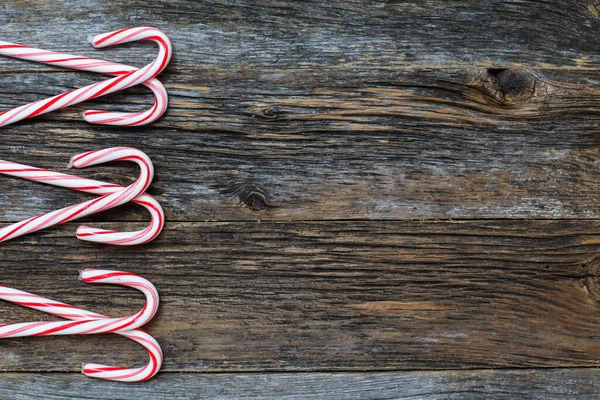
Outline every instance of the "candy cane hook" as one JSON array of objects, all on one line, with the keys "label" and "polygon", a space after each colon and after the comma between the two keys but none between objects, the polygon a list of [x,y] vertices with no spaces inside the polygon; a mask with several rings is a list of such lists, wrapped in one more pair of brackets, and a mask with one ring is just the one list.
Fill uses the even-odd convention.
[{"label": "candy cane hook", "polygon": [[88,269],[81,272],[80,279],[86,283],[109,283],[136,288],[142,291],[146,297],[146,304],[142,310],[134,316],[114,319],[29,293],[5,287],[0,285],[0,299],[77,322],[43,322],[0,325],[0,337],[41,336],[49,335],[115,333],[133,340],[145,347],[149,354],[150,360],[146,366],[141,368],[128,369],[96,364],[84,364],[82,371],[86,376],[103,379],[127,382],[136,382],[149,379],[155,375],[162,365],[163,357],[161,348],[157,341],[147,333],[134,327],[142,326],[151,320],[155,314],[159,304],[159,297],[155,287],[147,280],[139,276],[124,272]]},{"label": "candy cane hook", "polygon": [[[159,54],[153,62],[138,70],[112,79],[68,92],[0,113],[0,127],[22,120],[34,117],[52,111],[122,90],[145,82],[162,72],[169,62],[172,54],[172,45],[168,36],[158,29],[146,27],[125,29],[109,33],[98,35],[90,39],[93,46],[97,48],[101,48],[124,43],[147,40],[153,41],[158,44]],[[105,111],[90,110],[85,114],[92,119],[94,115],[106,116]]]},{"label": "candy cane hook", "polygon": [[[93,242],[116,245],[135,245],[148,243],[158,236],[164,227],[165,219],[164,212],[158,201],[148,194],[144,193],[131,202],[145,207],[150,212],[151,218],[150,225],[144,230],[133,232],[121,232],[100,229],[83,226],[79,227],[76,234],[79,239]],[[123,189],[123,186],[98,181],[51,171],[6,161],[0,160],[0,174],[7,175],[45,184],[67,188],[92,194],[102,195],[111,194]]]},{"label": "candy cane hook", "polygon": [[[139,70],[137,68],[122,64],[90,58],[44,50],[7,42],[0,41],[0,55],[76,70],[99,73],[108,75],[119,76]],[[155,105],[148,111],[132,113],[93,111],[85,112],[83,116],[86,121],[93,124],[128,126],[140,126],[154,122],[164,114],[168,105],[168,95],[164,85],[157,79],[153,78],[143,83],[153,92],[155,99]]]},{"label": "candy cane hook", "polygon": [[[123,272],[100,270],[88,270],[81,272],[81,280],[86,283],[108,283],[131,287],[138,289],[146,296],[146,303],[140,311],[132,316],[119,318],[99,318],[89,319],[89,316],[85,319],[72,322],[64,321],[30,322],[0,325],[0,338],[35,336],[76,335],[76,334],[85,335],[105,333],[111,333],[119,331],[136,329],[144,325],[152,319],[157,311],[159,300],[156,288],[148,281],[135,275]],[[37,310],[48,312],[62,309],[61,313],[69,312],[69,307],[59,303],[38,303]]]},{"label": "candy cane hook", "polygon": [[[132,161],[140,166],[141,176],[132,184],[125,188],[92,200],[28,219],[4,228],[0,229],[0,242],[8,240],[33,232],[107,210],[132,201],[144,193],[152,181],[154,174],[154,169],[151,160],[145,153],[133,148],[119,147],[99,150],[81,154],[72,158],[71,163],[76,169],[113,161]],[[113,233],[112,231],[95,230],[92,228],[83,227],[84,232],[92,229],[92,234]]]}]

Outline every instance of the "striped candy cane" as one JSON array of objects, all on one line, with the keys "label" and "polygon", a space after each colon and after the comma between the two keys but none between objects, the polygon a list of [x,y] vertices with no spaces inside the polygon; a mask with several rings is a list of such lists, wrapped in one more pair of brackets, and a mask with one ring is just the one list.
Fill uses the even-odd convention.
[{"label": "striped candy cane", "polygon": [[[101,73],[116,76],[120,76],[137,70],[137,68],[121,64],[89,58],[76,56],[38,49],[28,47],[16,44],[0,41],[0,55],[52,65],[78,70]],[[152,108],[143,112],[130,113],[97,111],[86,111],[83,116],[86,121],[93,124],[128,126],[139,126],[151,123],[160,118],[167,109],[168,101],[168,94],[163,84],[158,80],[154,78],[142,83],[152,91],[155,97],[155,103]]]},{"label": "striped candy cane", "polygon": [[[0,41],[0,55],[77,70],[100,73],[108,75],[119,76],[139,70],[137,68],[117,63],[38,49],[8,42]],[[143,83],[154,93],[155,103],[151,109],[143,112],[131,113],[96,111],[88,111],[84,113],[84,119],[88,122],[94,124],[128,126],[139,126],[151,123],[160,118],[167,109],[168,101],[168,95],[164,85],[158,80],[153,78]]]},{"label": "striped candy cane", "polygon": [[150,357],[150,361],[145,367],[128,369],[100,364],[84,364],[82,368],[82,373],[87,376],[100,379],[124,382],[136,382],[148,380],[154,376],[161,368],[163,361],[163,355],[162,350],[159,344],[153,337],[143,330],[138,329],[116,333],[120,335],[133,340],[145,347]]},{"label": "striped candy cane", "polygon": [[[129,202],[135,199],[145,192],[154,177],[154,170],[152,162],[146,154],[136,149],[124,147],[119,147],[94,151],[78,155],[72,158],[71,165],[78,168],[115,161],[132,161],[139,165],[141,170],[141,175],[133,184],[125,188],[92,200],[28,219],[24,221],[0,229],[0,242],[5,241],[33,232],[107,210]],[[83,237],[106,234],[115,233],[111,231],[105,231],[84,227],[80,233]]]},{"label": "striped candy cane", "polygon": [[162,351],[157,341],[147,333],[134,327],[142,326],[152,319],[155,314],[159,304],[159,297],[155,287],[145,279],[133,274],[115,271],[88,269],[81,272],[80,279],[86,283],[108,283],[137,288],[146,295],[146,304],[142,310],[134,316],[112,319],[103,315],[84,310],[56,301],[18,290],[0,286],[0,299],[76,322],[46,322],[0,325],[0,337],[37,336],[50,335],[115,333],[133,340],[139,343],[147,349],[151,360],[145,367],[132,369],[128,369],[98,364],[84,364],[82,372],[89,377],[126,382],[136,382],[149,379],[155,375],[161,367],[163,359]]},{"label": "striped candy cane", "polygon": [[[164,226],[165,219],[163,210],[159,203],[151,196],[145,193],[131,201],[144,207],[151,213],[151,223],[146,229],[134,232],[121,232],[100,229],[84,226],[79,227],[76,234],[79,239],[93,242],[116,245],[136,245],[150,242],[159,235]],[[126,188],[122,186],[46,170],[6,161],[0,160],[0,173],[28,180],[98,195],[113,194]]]},{"label": "striped candy cane", "polygon": [[[111,333],[119,331],[136,329],[144,325],[153,318],[158,308],[159,298],[155,287],[148,281],[138,276],[123,272],[87,269],[81,273],[81,280],[86,283],[108,283],[131,287],[138,289],[146,296],[146,303],[140,312],[128,317],[116,318],[101,318],[89,319],[89,313],[87,319],[76,321],[63,321],[31,322],[0,325],[0,338],[35,336],[74,335],[84,335],[106,333]],[[36,309],[59,316],[69,315],[69,306],[59,303],[41,303],[29,298],[26,302],[36,304]],[[24,303],[23,298],[17,296],[13,302],[20,304]]]},{"label": "striped candy cane", "polygon": [[[142,27],[125,29],[95,36],[91,40],[92,45],[97,48],[101,48],[129,42],[147,40],[156,42],[159,47],[159,53],[156,59],[148,65],[138,70],[121,75],[109,80],[71,91],[66,93],[0,113],[0,127],[22,120],[34,117],[52,111],[122,90],[145,82],[153,78],[164,70],[170,60],[172,52],[172,45],[167,35],[155,28]],[[105,123],[116,122],[123,116],[119,113],[108,113],[104,111],[91,110],[86,112],[85,116],[93,121],[97,118]]]}]

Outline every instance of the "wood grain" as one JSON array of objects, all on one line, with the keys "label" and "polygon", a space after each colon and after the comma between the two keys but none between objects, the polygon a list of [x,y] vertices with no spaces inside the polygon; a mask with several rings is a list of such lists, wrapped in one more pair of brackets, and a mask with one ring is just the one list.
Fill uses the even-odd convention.
[{"label": "wood grain", "polygon": [[[310,398],[525,399],[592,398],[599,391],[596,369],[600,355],[599,219],[600,79],[600,11],[595,1],[397,1],[391,0],[291,1],[93,1],[89,0],[33,1],[11,0],[0,3],[0,39],[142,66],[156,53],[151,44],[134,44],[96,51],[86,43],[86,36],[129,26],[150,25],[166,30],[175,43],[174,59],[161,78],[168,87],[172,106],[160,122],[141,129],[94,127],[81,122],[79,112],[88,108],[140,110],[152,103],[148,92],[139,88],[1,129],[0,158],[63,171],[71,155],[103,146],[134,146],[147,152],[156,163],[157,175],[151,190],[165,207],[169,223],[163,236],[148,246],[115,249],[77,242],[72,224],[1,244],[0,282],[111,315],[125,315],[141,305],[141,295],[121,288],[81,285],[76,270],[86,267],[125,269],[144,275],[158,285],[163,301],[158,317],[147,327],[165,347],[165,373],[147,384],[130,386],[89,381],[77,374],[82,361],[141,366],[146,355],[135,345],[115,336],[0,340],[0,397],[201,398]],[[96,82],[99,77],[0,57],[0,110]],[[61,207],[87,197],[10,178],[0,178],[0,223],[8,223]],[[132,228],[147,218],[139,208],[127,207],[91,218],[104,226]],[[126,184],[137,174],[130,166],[118,165],[75,172],[98,179]],[[0,323],[50,317],[0,303]]]},{"label": "wood grain", "polygon": [[[150,246],[116,249],[78,243],[73,236],[73,225],[9,242],[2,246],[3,267],[0,278],[3,284],[63,300],[109,315],[126,315],[141,306],[142,296],[129,290],[107,286],[84,286],[76,280],[78,270],[86,267],[127,268],[155,282],[162,296],[160,314],[147,326],[165,348],[165,371],[285,371],[532,367],[596,367],[600,358],[598,269],[599,229],[597,221],[516,221],[394,222],[234,223],[171,223],[164,235]],[[99,337],[13,339],[1,341],[0,371],[77,371],[82,361],[130,365],[144,361],[143,351],[123,338],[105,336]],[[37,320],[41,314],[1,303],[1,321]]]},{"label": "wood grain", "polygon": [[[65,0],[58,2],[11,0],[0,5],[0,19],[2,34],[9,41],[22,41],[26,35],[31,45],[46,46],[51,43],[56,49],[73,51],[78,45],[85,49],[86,36],[132,25],[149,25],[165,29],[174,39],[179,66],[193,69],[198,65],[230,68],[233,64],[255,69],[259,67],[304,68],[323,66],[330,68],[345,68],[383,66],[391,68],[404,67],[492,66],[514,64],[530,66],[547,65],[562,68],[596,68],[600,59],[596,34],[600,28],[599,12],[593,1],[582,0],[498,2],[493,0],[440,2],[431,0],[419,1],[376,0],[310,1],[243,1],[220,0],[211,1],[163,0],[151,2],[125,1],[99,2],[91,0]],[[138,53],[122,50],[123,59],[136,63]]]},{"label": "wood grain", "polygon": [[[5,40],[23,41],[25,30],[28,44],[143,65],[153,55],[152,45],[136,44],[97,51],[84,41],[86,34],[114,28],[142,22],[164,28],[172,36],[177,51],[167,72],[162,75],[173,99],[166,118],[142,130],[89,127],[77,115],[88,106],[138,110],[151,102],[144,89],[134,89],[85,106],[77,107],[2,129],[9,142],[0,149],[0,157],[62,170],[72,154],[105,146],[128,145],[146,150],[156,162],[158,175],[153,191],[163,203],[172,221],[528,218],[599,218],[597,175],[600,86],[596,66],[598,19],[593,3],[580,1],[499,3],[494,1],[441,3],[435,2],[356,1],[304,3],[310,13],[293,2],[267,2],[256,8],[249,2],[156,2],[142,7],[128,2],[36,2],[36,13],[26,12],[29,2],[12,1],[2,5],[0,34]],[[99,78],[10,59],[0,58],[0,106],[8,108],[94,82]],[[8,223],[82,199],[60,189],[39,194],[39,186],[2,178],[0,220]],[[128,182],[134,171],[96,168],[81,174]],[[98,217],[102,219],[131,220],[142,218],[132,210]],[[532,35],[532,21],[544,31]],[[490,40],[492,30],[502,41]]]},{"label": "wood grain", "polygon": [[561,400],[565,398],[587,400],[595,397],[600,389],[600,380],[596,369],[538,369],[530,370],[419,371],[415,372],[343,373],[210,374],[161,374],[154,379],[141,385],[131,385],[94,381],[78,375],[56,373],[34,374],[0,374],[0,396],[17,400],[41,398],[50,400],[67,398],[80,399],[158,399],[162,400],[183,399],[209,399],[220,400],[237,398],[252,399],[326,399],[370,400],[399,399],[424,400],[482,399],[501,400],[518,398],[525,400]]},{"label": "wood grain", "polygon": [[[272,70],[201,70],[198,75],[172,74],[167,78],[172,100],[168,116],[153,126],[136,130],[85,126],[77,114],[90,105],[38,118],[2,130],[11,142],[0,149],[0,157],[63,171],[71,155],[100,147],[123,145],[142,148],[156,163],[157,177],[151,192],[158,195],[172,221],[239,220],[422,219],[517,218],[600,218],[598,186],[600,84],[595,74],[583,72],[520,71],[454,70],[319,72],[303,80],[304,72]],[[0,220],[15,221],[83,199],[63,189],[42,190],[39,185],[1,177]],[[31,93],[10,89],[14,75],[0,75],[0,87],[10,88],[0,94],[0,104],[14,106],[65,90],[70,83],[88,84],[93,80],[74,74],[46,74],[43,87]],[[130,182],[137,172],[132,168],[95,167],[75,173],[111,181]],[[141,90],[108,98],[118,104],[93,104],[99,108],[128,109],[131,98],[139,102],[133,110],[151,100]],[[127,220],[140,219],[131,212],[103,214],[99,219]],[[523,93],[506,86],[517,78],[522,79]],[[41,78],[34,76],[24,79],[26,87],[35,87]],[[532,97],[520,101],[520,92]]]}]

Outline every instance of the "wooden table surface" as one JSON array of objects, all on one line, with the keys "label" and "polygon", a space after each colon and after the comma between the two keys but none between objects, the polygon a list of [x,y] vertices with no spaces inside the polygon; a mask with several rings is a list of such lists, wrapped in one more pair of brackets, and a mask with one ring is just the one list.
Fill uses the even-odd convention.
[{"label": "wooden table surface", "polygon": [[[87,44],[87,36],[131,26],[154,26],[167,32],[174,42],[174,58],[161,78],[172,96],[169,111],[159,122],[143,128],[116,128],[86,125],[79,116],[87,108],[141,110],[153,102],[147,89],[137,88],[3,128],[0,158],[65,172],[71,155],[101,147],[132,146],[149,153],[158,171],[150,191],[166,209],[168,223],[162,236],[147,246],[120,248],[83,243],[74,238],[75,222],[1,244],[0,283],[114,316],[127,315],[144,303],[140,293],[112,286],[86,286],[77,281],[78,270],[88,267],[128,270],[142,275],[157,285],[163,299],[157,317],[146,327],[164,346],[164,370],[148,383],[129,385],[91,380],[78,374],[82,361],[130,366],[144,364],[148,358],[141,347],[116,335],[14,339],[0,341],[0,398],[177,399],[181,398],[448,399],[588,399],[600,397],[600,186],[600,11],[592,0],[514,1],[345,0],[327,1],[173,0],[169,1],[7,0],[0,3],[0,40],[143,66],[157,54],[154,45],[142,42],[97,51]],[[6,109],[100,80],[97,76],[0,57],[0,106]],[[2,176],[0,180],[0,221],[10,223],[91,197]],[[86,220],[102,226],[129,229],[145,226],[149,216],[136,206],[125,206]],[[132,182],[138,171],[123,163],[75,172],[83,176],[120,183]],[[38,312],[0,302],[0,322],[52,319]]]}]

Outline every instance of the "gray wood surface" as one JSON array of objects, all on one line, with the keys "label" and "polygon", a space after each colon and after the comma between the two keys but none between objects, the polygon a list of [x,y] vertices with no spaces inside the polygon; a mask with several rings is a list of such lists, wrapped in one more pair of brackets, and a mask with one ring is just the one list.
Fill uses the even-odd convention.
[{"label": "gray wood surface", "polygon": [[[0,159],[17,160],[65,172],[70,156],[98,147],[124,145],[144,148],[157,165],[157,177],[151,190],[163,204],[171,221],[238,220],[333,220],[340,219],[599,218],[598,169],[600,84],[594,72],[525,71],[521,74],[550,82],[552,89],[538,89],[540,97],[511,107],[500,103],[474,84],[489,78],[487,70],[351,71],[323,71],[307,79],[303,70],[228,70],[173,73],[166,80],[172,99],[168,116],[153,126],[134,130],[90,127],[78,119],[85,105],[7,127],[2,133],[16,139],[0,150]],[[38,184],[2,177],[1,221],[14,221],[86,198],[62,189],[41,190]],[[76,74],[54,73],[45,78],[44,92],[22,92],[20,88],[10,89],[15,74],[0,75],[0,87],[10,88],[0,94],[0,103],[14,106],[69,89],[63,84],[85,85],[94,81]],[[136,172],[135,167],[118,168],[103,165],[74,173],[113,181],[130,182]],[[136,217],[127,212],[112,211],[96,219],[128,220]],[[134,94],[133,98],[146,105],[151,101],[148,95]],[[114,96],[127,110],[128,93]],[[26,86],[35,87],[38,74],[27,77]],[[266,117],[264,113],[274,111],[275,117]]]},{"label": "gray wood surface", "polygon": [[[176,46],[173,60],[161,78],[172,96],[168,114],[152,126],[136,129],[89,126],[78,115],[88,107],[138,111],[152,103],[148,90],[137,88],[1,129],[0,158],[63,171],[71,155],[100,147],[133,146],[149,153],[158,173],[150,190],[167,210],[168,229],[151,245],[116,249],[77,242],[73,223],[0,245],[0,283],[114,315],[125,315],[142,304],[138,293],[114,287],[85,286],[76,281],[78,270],[88,266],[129,270],[150,278],[161,291],[162,307],[148,329],[164,346],[166,361],[163,375],[145,384],[129,386],[91,381],[77,374],[83,360],[138,366],[146,359],[143,350],[117,336],[0,340],[0,398],[297,398],[540,399],[597,397],[600,352],[599,215],[600,10],[589,0],[539,1],[276,1],[38,1],[10,0],[0,3],[0,40],[143,66],[156,53],[152,44],[134,44],[96,51],[87,44],[86,36],[129,26],[152,25],[167,32]],[[99,77],[0,57],[0,110],[98,81]],[[0,223],[10,223],[89,197],[4,177],[0,179]],[[131,228],[148,219],[141,209],[128,206],[88,219],[104,226]],[[126,184],[137,174],[130,165],[115,165],[74,172],[88,177]],[[49,318],[39,313],[0,303],[0,323]]]},{"label": "gray wood surface", "polygon": [[[161,237],[150,245],[115,249],[79,243],[73,236],[74,224],[5,243],[2,247],[4,267],[0,272],[0,279],[5,285],[54,297],[109,315],[128,315],[141,307],[142,296],[134,291],[111,286],[84,285],[77,281],[78,270],[86,267],[127,268],[157,283],[162,296],[159,314],[147,327],[165,347],[165,371],[281,371],[415,369],[504,367],[595,367],[600,359],[600,301],[597,276],[600,227],[596,221],[506,221],[423,222],[373,221],[281,223],[171,223]],[[77,371],[82,361],[129,365],[145,361],[143,350],[125,339],[110,336],[94,337],[29,338],[0,341],[0,371]],[[3,319],[11,321],[38,319],[40,313],[2,304]]]},{"label": "gray wood surface", "polygon": [[481,399],[500,400],[517,399],[530,400],[595,399],[600,389],[600,379],[597,369],[538,369],[534,370],[496,370],[342,373],[283,373],[261,374],[160,374],[151,381],[135,385],[91,381],[79,375],[54,373],[0,374],[0,396],[16,400],[36,398],[51,400],[68,397],[78,399],[150,399],[164,400],[187,399],[212,399],[216,400],[235,399],[318,399],[379,400],[386,399],[435,400],[464,400]]},{"label": "gray wood surface", "polygon": [[[48,45],[49,40],[62,50],[70,50],[86,41],[87,35],[130,26],[148,25],[166,29],[175,41],[179,66],[194,70],[198,64],[229,68],[233,66],[255,67],[274,66],[281,68],[340,67],[344,68],[381,66],[407,68],[424,66],[442,68],[460,65],[493,67],[512,63],[531,66],[575,68],[595,68],[600,60],[597,50],[597,31],[600,26],[598,9],[592,1],[570,0],[541,2],[532,0],[517,2],[489,0],[476,1],[458,0],[450,3],[431,0],[420,1],[366,0],[323,1],[311,0],[299,2],[292,0],[279,1],[227,0],[203,1],[177,0],[146,2],[128,1],[63,0],[58,2],[11,0],[3,2],[1,18],[6,38],[22,39],[26,35],[33,46]],[[137,61],[137,56],[122,50],[123,57]],[[79,32],[72,41],[67,32]]]},{"label": "gray wood surface", "polygon": [[[600,24],[589,1],[503,3],[498,1],[441,3],[435,2],[308,2],[296,7],[294,2],[269,2],[250,8],[251,2],[173,2],[139,6],[126,2],[42,2],[36,6],[45,23],[26,13],[25,2],[11,1],[0,16],[1,38],[49,48],[143,65],[155,53],[151,44],[134,44],[101,50],[92,49],[84,39],[90,34],[139,22],[160,27],[172,36],[175,46],[174,60],[162,77],[173,99],[167,117],[149,127],[135,130],[87,126],[78,116],[87,107],[138,109],[151,103],[150,95],[140,88],[2,129],[11,138],[10,145],[0,149],[0,158],[22,161],[61,170],[73,154],[108,145],[140,146],[156,160],[158,175],[152,190],[165,205],[171,220],[281,220],[487,218],[598,218],[597,171],[599,82],[594,60],[595,35]],[[97,76],[0,58],[0,105],[10,107],[97,81]],[[40,197],[38,186],[3,178],[1,221],[12,221],[70,203],[76,197],[61,190],[48,190]],[[106,167],[79,172],[87,176],[130,178],[133,172]],[[117,212],[98,217],[125,220],[132,216]],[[544,34],[531,33],[533,19]],[[20,206],[22,198],[30,199],[25,210]],[[494,39],[478,30],[494,31]],[[481,23],[481,16],[498,28]],[[310,8],[311,20],[303,13]],[[71,21],[85,21],[85,27]]]}]

